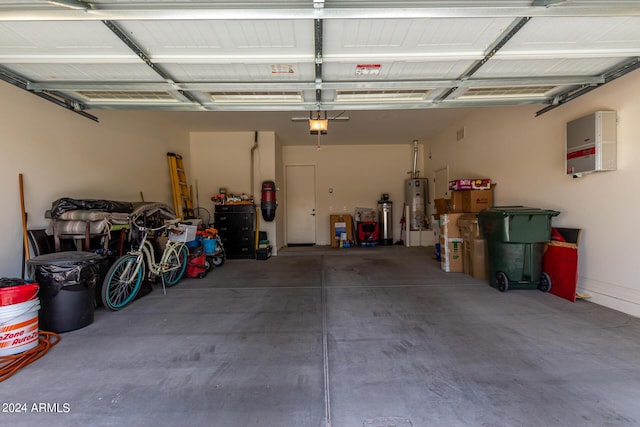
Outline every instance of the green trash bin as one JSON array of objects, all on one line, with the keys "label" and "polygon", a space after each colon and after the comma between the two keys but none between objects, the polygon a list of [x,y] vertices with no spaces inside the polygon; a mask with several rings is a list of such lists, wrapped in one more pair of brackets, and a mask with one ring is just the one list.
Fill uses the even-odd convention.
[{"label": "green trash bin", "polygon": [[533,289],[537,288],[543,291],[549,291],[551,287],[551,281],[548,275],[542,272],[542,258],[545,242],[549,241],[551,234],[551,218],[557,215],[561,212],[520,206],[486,208],[477,215],[481,234],[487,241],[488,267],[489,284],[503,292],[509,289]]}]

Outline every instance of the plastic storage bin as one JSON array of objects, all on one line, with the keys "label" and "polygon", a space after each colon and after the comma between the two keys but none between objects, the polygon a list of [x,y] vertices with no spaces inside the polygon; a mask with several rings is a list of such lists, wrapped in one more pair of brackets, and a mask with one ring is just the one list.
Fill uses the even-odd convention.
[{"label": "plastic storage bin", "polygon": [[177,242],[184,242],[182,243],[190,242],[196,239],[197,226],[182,224],[180,224],[175,227],[183,231],[179,233],[174,232],[169,229],[168,236],[169,240]]},{"label": "plastic storage bin", "polygon": [[503,292],[509,289],[518,289],[537,288],[543,291],[549,291],[551,287],[551,281],[548,275],[542,272],[542,259],[545,242],[549,241],[551,234],[551,218],[558,215],[558,211],[548,210],[519,206],[497,207],[484,210],[478,214],[478,222],[482,236],[487,240],[488,270],[489,284]]}]

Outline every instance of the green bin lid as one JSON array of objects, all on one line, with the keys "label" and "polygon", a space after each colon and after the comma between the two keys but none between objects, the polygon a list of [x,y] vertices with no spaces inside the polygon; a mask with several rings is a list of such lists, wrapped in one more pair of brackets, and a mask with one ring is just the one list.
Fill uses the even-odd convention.
[{"label": "green bin lid", "polygon": [[513,216],[524,215],[528,216],[535,215],[539,215],[556,216],[560,214],[560,211],[548,210],[544,209],[527,207],[523,206],[504,206],[500,207],[493,207],[482,210],[479,214],[479,216],[504,216]]}]

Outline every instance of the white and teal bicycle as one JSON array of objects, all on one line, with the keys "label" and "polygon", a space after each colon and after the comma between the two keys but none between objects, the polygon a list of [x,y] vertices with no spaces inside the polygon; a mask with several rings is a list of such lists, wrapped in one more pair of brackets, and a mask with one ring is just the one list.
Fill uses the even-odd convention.
[{"label": "white and teal bicycle", "polygon": [[[143,281],[147,278],[161,277],[164,292],[166,287],[171,287],[178,283],[185,273],[188,256],[188,250],[182,239],[173,237],[182,234],[184,230],[174,225],[166,224],[157,228],[150,228],[132,224],[140,232],[140,240],[138,246],[116,260],[107,273],[103,282],[101,292],[101,298],[104,306],[113,311],[119,310],[130,304],[135,298]],[[150,233],[163,232],[167,228],[169,237],[158,263],[156,257],[153,245],[149,238]]]}]

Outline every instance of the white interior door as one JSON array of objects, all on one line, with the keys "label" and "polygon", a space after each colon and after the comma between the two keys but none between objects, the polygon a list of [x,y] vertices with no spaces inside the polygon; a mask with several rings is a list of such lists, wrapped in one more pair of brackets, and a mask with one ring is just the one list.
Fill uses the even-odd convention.
[{"label": "white interior door", "polygon": [[315,176],[315,165],[288,165],[285,170],[286,190],[286,219],[287,243],[291,245],[298,245],[315,244],[316,232]]},{"label": "white interior door", "polygon": [[448,165],[444,167],[434,171],[434,199],[443,198],[449,198],[448,182],[449,180],[449,169]]}]

